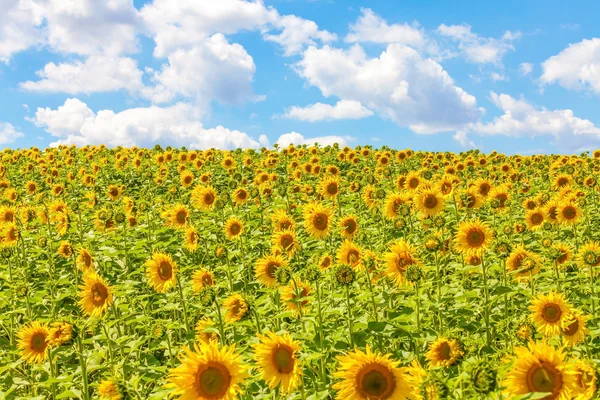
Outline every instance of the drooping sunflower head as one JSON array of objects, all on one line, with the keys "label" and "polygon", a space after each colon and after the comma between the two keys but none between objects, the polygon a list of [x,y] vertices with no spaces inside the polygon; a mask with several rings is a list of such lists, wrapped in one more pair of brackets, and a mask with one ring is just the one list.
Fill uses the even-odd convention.
[{"label": "drooping sunflower head", "polygon": [[49,340],[49,331],[48,326],[44,323],[35,321],[23,327],[17,332],[18,340],[18,348],[21,349],[21,356],[27,363],[41,363],[46,359],[48,351],[50,345]]},{"label": "drooping sunflower head", "polygon": [[565,362],[565,353],[560,349],[555,349],[544,342],[538,343],[530,341],[527,347],[521,347],[515,348],[514,363],[502,383],[506,393],[509,397],[537,393],[550,393],[545,399],[569,400],[576,391],[576,371]]},{"label": "drooping sunflower head", "polygon": [[255,276],[258,281],[268,287],[272,287],[276,286],[277,282],[275,275],[278,268],[289,265],[288,264],[287,260],[280,255],[275,254],[271,254],[262,257],[257,260],[255,264]]},{"label": "drooping sunflower head", "polygon": [[148,279],[148,283],[157,293],[164,293],[176,285],[176,278],[177,266],[170,255],[156,251],[152,256],[150,260],[146,261],[145,265],[146,267],[146,274]]},{"label": "drooping sunflower head", "polygon": [[200,268],[194,272],[192,276],[192,285],[194,292],[198,293],[202,291],[205,287],[210,286],[214,286],[215,282],[214,281],[214,276],[212,272],[204,268]]},{"label": "drooping sunflower head", "polygon": [[90,271],[83,276],[83,283],[80,287],[79,298],[80,296],[79,304],[83,312],[93,318],[100,318],[104,312],[108,310],[108,306],[112,304],[113,300],[112,295],[112,290],[102,278],[97,273]]},{"label": "drooping sunflower head", "polygon": [[282,288],[281,293],[281,298],[286,304],[287,309],[294,312],[294,314],[298,314],[300,310],[305,311],[310,302],[308,298],[311,292],[310,285],[307,283],[296,280],[291,280],[288,285]]},{"label": "drooping sunflower head", "polygon": [[182,365],[169,371],[166,387],[174,390],[172,395],[184,399],[212,399],[235,400],[242,391],[242,383],[248,377],[247,368],[242,362],[241,356],[235,352],[235,346],[221,346],[213,340],[207,343],[195,344],[193,351],[185,346],[179,358]]},{"label": "drooping sunflower head", "polygon": [[447,367],[455,364],[464,354],[458,342],[453,339],[443,338],[439,338],[431,344],[427,353],[426,358],[432,367],[440,366]]},{"label": "drooping sunflower head", "polygon": [[88,249],[81,247],[78,252],[77,263],[77,267],[84,272],[86,272],[94,269],[93,257],[92,257],[91,253]]},{"label": "drooping sunflower head", "polygon": [[586,322],[589,318],[588,316],[584,315],[578,310],[572,309],[565,318],[565,322],[561,332],[563,337],[570,345],[574,345],[585,340],[585,335],[589,333],[589,331],[586,326]]},{"label": "drooping sunflower head", "polygon": [[551,291],[548,295],[541,293],[533,300],[529,308],[532,313],[531,318],[532,322],[541,333],[548,337],[559,335],[564,328],[570,317],[570,313],[572,308],[563,297],[562,295]]},{"label": "drooping sunflower head", "polygon": [[66,259],[68,259],[73,253],[73,249],[70,243],[69,243],[65,241],[60,244],[58,249],[57,252],[60,256]]},{"label": "drooping sunflower head", "polygon": [[254,358],[260,370],[261,377],[273,391],[279,385],[279,390],[285,394],[292,393],[299,385],[302,372],[299,361],[300,342],[292,339],[288,332],[281,336],[269,331],[262,335],[258,335],[259,343],[253,345],[255,351]]},{"label": "drooping sunflower head", "polygon": [[593,399],[597,391],[598,373],[594,365],[587,361],[577,360],[574,364],[573,368],[576,373],[576,385],[579,393],[575,399],[578,400],[589,400]]},{"label": "drooping sunflower head", "polygon": [[186,249],[192,252],[197,250],[199,242],[199,236],[197,230],[192,226],[188,226],[185,230],[184,234],[185,236],[185,245]]},{"label": "drooping sunflower head", "polygon": [[233,323],[241,320],[248,315],[249,307],[245,299],[241,295],[236,293],[231,295],[223,302],[223,306],[226,310],[225,319],[228,323]]},{"label": "drooping sunflower head", "polygon": [[480,221],[477,219],[475,220],[461,222],[458,226],[458,229],[455,238],[455,246],[456,250],[464,254],[475,253],[481,253],[489,247],[493,239],[493,232],[486,223]]},{"label": "drooping sunflower head", "polygon": [[59,346],[64,344],[68,344],[73,338],[74,333],[72,324],[65,322],[54,322],[50,327],[48,333],[48,341],[50,346]]},{"label": "drooping sunflower head", "polygon": [[341,381],[333,385],[333,389],[337,390],[336,398],[342,400],[404,399],[415,399],[410,383],[410,377],[405,369],[399,367],[399,362],[392,360],[390,353],[384,355],[372,352],[371,348],[367,345],[366,352],[356,349],[352,352],[344,356],[338,356],[339,367],[333,375]]}]

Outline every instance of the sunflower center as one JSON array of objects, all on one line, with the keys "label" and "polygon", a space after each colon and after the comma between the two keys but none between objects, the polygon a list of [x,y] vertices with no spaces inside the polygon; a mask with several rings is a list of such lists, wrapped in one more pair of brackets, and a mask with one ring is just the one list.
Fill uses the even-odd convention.
[{"label": "sunflower center", "polygon": [[318,213],[314,218],[314,225],[317,229],[321,230],[325,230],[327,228],[328,222],[328,216],[322,213]]},{"label": "sunflower center", "polygon": [[412,260],[402,255],[398,255],[396,259],[396,266],[399,272],[404,272],[407,267],[412,264]]},{"label": "sunflower center", "polygon": [[91,264],[91,256],[87,253],[83,253],[82,255],[82,259],[83,263],[86,267],[89,267]]},{"label": "sunflower center", "polygon": [[466,235],[466,239],[469,245],[474,247],[478,247],[482,245],[485,239],[485,236],[481,230],[477,229],[470,229]]},{"label": "sunflower center", "polygon": [[201,279],[202,283],[206,286],[212,286],[213,284],[213,280],[211,275],[207,273],[203,275]]},{"label": "sunflower center", "polygon": [[576,317],[572,323],[571,323],[564,329],[563,330],[564,335],[568,336],[572,336],[576,334],[578,332],[579,328],[579,322],[577,318]]},{"label": "sunflower center", "polygon": [[490,185],[483,183],[485,184],[481,184],[479,188],[479,192],[483,195],[486,195],[488,193],[490,189]]},{"label": "sunflower center", "polygon": [[540,224],[543,222],[543,217],[541,214],[537,213],[535,214],[533,214],[531,218],[531,222],[535,225],[539,225]]},{"label": "sunflower center", "polygon": [[190,184],[192,181],[192,177],[190,176],[185,176],[184,179],[184,183],[186,184]]},{"label": "sunflower center", "polygon": [[192,231],[191,231],[188,236],[188,238],[189,242],[193,244],[197,243],[197,241],[198,237],[196,232]]},{"label": "sunflower center", "polygon": [[551,365],[547,365],[546,361],[542,361],[538,364],[533,364],[527,372],[527,385],[530,392],[547,392],[553,394],[547,398],[554,398],[555,394],[559,392],[563,385],[562,375],[556,368]]},{"label": "sunflower center", "polygon": [[337,183],[329,183],[327,186],[327,193],[331,195],[335,195],[336,194],[338,190]]},{"label": "sunflower center", "polygon": [[235,223],[231,225],[230,230],[231,234],[236,235],[238,235],[239,234],[241,230],[241,226],[239,224]]},{"label": "sunflower center", "polygon": [[157,271],[160,278],[165,281],[171,279],[172,275],[172,267],[170,263],[166,261],[161,261],[158,267]]},{"label": "sunflower center", "polygon": [[549,216],[553,219],[556,219],[557,215],[557,207],[555,206],[553,206],[549,208],[548,212]]},{"label": "sunflower center", "polygon": [[204,203],[209,205],[213,203],[214,199],[214,195],[211,193],[206,193],[204,196]]},{"label": "sunflower center", "polygon": [[424,206],[429,209],[431,209],[435,208],[438,204],[439,202],[437,198],[434,194],[429,194],[425,197],[424,202]]},{"label": "sunflower center", "polygon": [[356,376],[357,384],[357,389],[363,398],[377,400],[390,398],[395,390],[396,384],[394,375],[389,369],[382,365],[377,363],[370,363],[363,367]]},{"label": "sunflower center", "polygon": [[30,346],[32,350],[38,353],[44,352],[47,346],[46,335],[43,333],[37,332],[39,333],[36,333],[31,337]]},{"label": "sunflower center", "polygon": [[280,230],[287,230],[287,229],[291,228],[291,222],[286,220],[279,222],[279,226]]},{"label": "sunflower center", "polygon": [[7,237],[8,237],[10,241],[14,241],[17,240],[17,233],[16,229],[10,228],[7,233]]},{"label": "sunflower center", "polygon": [[95,283],[92,288],[91,290],[92,298],[91,297],[92,303],[96,306],[102,306],[107,298],[108,296],[108,291],[106,287],[102,284],[100,283]]},{"label": "sunflower center", "polygon": [[271,278],[275,278],[275,273],[277,269],[279,266],[278,264],[273,262],[269,262],[266,267],[266,274]]},{"label": "sunflower center", "polygon": [[350,220],[345,223],[345,231],[349,234],[353,234],[356,230],[356,226],[357,228],[356,222]]},{"label": "sunflower center", "polygon": [[187,213],[185,210],[181,210],[176,213],[176,218],[177,222],[181,224],[185,223],[187,217]]},{"label": "sunflower center", "polygon": [[223,364],[216,362],[209,362],[205,365],[202,365],[198,370],[195,379],[197,394],[201,397],[208,399],[221,399],[227,392],[231,383],[231,375],[228,370]]},{"label": "sunflower center", "polygon": [[411,178],[408,182],[410,188],[414,188],[418,187],[419,183],[419,180],[416,178]]},{"label": "sunflower center", "polygon": [[446,342],[444,342],[440,345],[439,350],[439,355],[442,360],[449,360],[451,357],[451,349],[450,345]]},{"label": "sunflower center", "polygon": [[475,206],[476,202],[476,198],[475,196],[471,194],[467,194],[467,199],[466,204],[467,208],[472,208]]},{"label": "sunflower center", "polygon": [[353,249],[348,252],[347,259],[350,265],[354,265],[355,264],[359,261],[360,257],[360,254],[358,250]]},{"label": "sunflower center", "polygon": [[568,180],[565,178],[559,178],[558,182],[557,182],[559,187],[560,187],[564,186],[568,184]]},{"label": "sunflower center", "polygon": [[293,238],[290,236],[292,235],[283,235],[280,240],[281,246],[282,248],[287,249],[293,244]]},{"label": "sunflower center", "polygon": [[544,305],[544,306],[542,310],[542,317],[548,322],[554,323],[560,320],[561,315],[562,313],[560,307],[555,304],[551,303]]},{"label": "sunflower center", "polygon": [[446,183],[446,182],[441,185],[441,189],[442,193],[447,194],[449,194],[450,193],[452,189],[452,185],[450,183]]},{"label": "sunflower center", "polygon": [[242,191],[238,192],[238,198],[241,200],[245,200],[247,197],[247,193],[245,191]]},{"label": "sunflower center", "polygon": [[572,206],[568,206],[563,209],[562,214],[564,218],[570,220],[576,217],[576,213],[577,215],[575,208]]},{"label": "sunflower center", "polygon": [[295,362],[293,351],[289,346],[285,345],[279,345],[279,347],[273,352],[272,357],[272,361],[278,372],[281,373],[288,374],[292,372],[294,368]]}]

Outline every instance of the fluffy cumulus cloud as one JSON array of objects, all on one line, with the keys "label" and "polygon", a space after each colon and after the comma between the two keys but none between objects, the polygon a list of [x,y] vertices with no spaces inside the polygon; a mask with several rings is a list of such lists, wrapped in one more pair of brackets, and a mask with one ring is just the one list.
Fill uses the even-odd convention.
[{"label": "fluffy cumulus cloud", "polygon": [[306,107],[301,107],[293,106],[282,116],[285,118],[294,119],[311,122],[322,121],[327,121],[345,119],[359,119],[374,115],[373,112],[366,108],[358,101],[340,100],[333,106],[328,104],[320,103],[313,104]]},{"label": "fluffy cumulus cloud", "polygon": [[280,148],[285,148],[291,144],[298,145],[306,144],[307,145],[312,145],[316,143],[320,146],[332,145],[337,142],[341,146],[345,146],[347,142],[346,138],[339,136],[326,136],[309,138],[305,138],[302,134],[295,132],[291,132],[281,135],[276,142]]},{"label": "fluffy cumulus cloud", "polygon": [[240,44],[230,44],[222,34],[216,34],[188,49],[180,49],[168,55],[168,62],[160,70],[153,73],[152,80],[155,86],[144,89],[144,95],[159,103],[168,102],[180,96],[197,99],[203,101],[214,99],[224,103],[238,103],[248,99],[257,99],[253,92],[251,83],[256,69],[253,59]]},{"label": "fluffy cumulus cloud", "polygon": [[502,135],[511,137],[538,136],[548,136],[553,137],[555,145],[560,149],[579,150],[600,144],[600,128],[590,121],[576,117],[571,109],[556,110],[538,109],[523,99],[516,99],[506,94],[498,94],[491,91],[490,96],[493,103],[504,113],[500,116],[488,123],[477,122],[470,127],[471,131],[484,135]]},{"label": "fluffy cumulus cloud", "polygon": [[18,131],[12,124],[4,122],[0,122],[0,144],[6,144],[13,143],[17,139],[24,136],[22,132]]},{"label": "fluffy cumulus cloud", "polygon": [[156,144],[179,146],[187,146],[193,149],[204,149],[213,147],[222,149],[247,148],[257,148],[261,145],[245,133],[220,126],[208,129],[199,122],[197,110],[188,104],[180,103],[164,108],[156,106],[133,108],[118,112],[110,110],[101,110],[95,113],[84,103],[77,99],[72,98],[66,100],[64,104],[56,109],[38,108],[34,116],[30,120],[36,125],[43,128],[58,140],[50,145],[67,144],[85,145],[90,144],[103,144],[113,147],[118,145],[151,147]]},{"label": "fluffy cumulus cloud", "polygon": [[298,17],[294,15],[287,15],[282,17],[277,16],[273,22],[274,29],[281,29],[281,33],[275,34],[266,32],[262,35],[265,40],[275,42],[283,47],[285,55],[289,56],[300,53],[307,45],[316,45],[315,39],[323,43],[328,43],[337,40],[337,35],[324,30],[320,30],[315,22]]},{"label": "fluffy cumulus cloud", "polygon": [[472,32],[470,25],[463,24],[461,25],[449,25],[442,24],[437,28],[437,32],[441,35],[450,39],[457,44],[459,52],[470,62],[477,64],[500,64],[503,57],[509,50],[514,50],[513,42],[520,38],[521,34],[517,32],[506,31],[502,37],[498,39],[489,37],[484,37]]},{"label": "fluffy cumulus cloud", "polygon": [[350,25],[348,34],[345,39],[346,42],[353,43],[362,42],[385,43],[400,43],[416,47],[422,47],[426,42],[424,31],[418,25],[400,24],[394,24],[390,25],[383,19],[377,15],[370,9],[365,8],[361,8],[361,14],[356,23]]},{"label": "fluffy cumulus cloud", "polygon": [[524,62],[519,65],[519,71],[521,75],[526,76],[530,74],[533,70],[534,65],[531,63]]},{"label": "fluffy cumulus cloud", "polygon": [[377,58],[369,58],[359,44],[347,50],[338,49],[327,46],[321,48],[309,47],[303,54],[303,58],[295,66],[298,73],[311,85],[319,88],[325,97],[334,96],[344,100],[355,101],[402,126],[407,126],[417,133],[431,133],[453,130],[477,120],[481,112],[478,108],[474,97],[455,85],[448,73],[434,60],[421,57],[417,51],[407,46],[399,44],[390,44]]},{"label": "fluffy cumulus cloud", "polygon": [[600,95],[600,38],[593,38],[584,40],[575,44],[571,44],[557,55],[551,57],[541,64],[543,72],[540,79],[543,84],[557,83],[566,88],[572,90],[589,90]]},{"label": "fluffy cumulus cloud", "polygon": [[40,27],[43,21],[43,11],[39,5],[29,0],[0,0],[0,62],[8,63],[13,55],[32,46],[42,43],[43,39],[42,33]]},{"label": "fluffy cumulus cloud", "polygon": [[142,77],[143,73],[138,68],[136,61],[128,57],[92,56],[86,60],[56,64],[52,62],[46,64],[44,68],[36,73],[41,79],[37,81],[28,81],[20,84],[21,88],[29,91],[42,92],[60,92],[72,94],[102,92],[110,92],[124,89],[134,94],[143,89]]}]

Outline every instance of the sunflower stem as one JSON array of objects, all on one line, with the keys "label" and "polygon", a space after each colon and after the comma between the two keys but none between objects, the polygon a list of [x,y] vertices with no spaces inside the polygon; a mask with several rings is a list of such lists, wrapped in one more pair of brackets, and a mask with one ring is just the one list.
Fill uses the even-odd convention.
[{"label": "sunflower stem", "polygon": [[481,260],[483,279],[484,298],[485,302],[484,309],[485,324],[486,334],[486,340],[487,346],[491,348],[491,339],[492,341],[491,335],[489,317],[489,296],[487,284],[487,269],[485,263],[485,259],[482,254]]},{"label": "sunflower stem", "polygon": [[349,337],[351,349],[355,347],[353,335],[352,311],[351,308],[350,295],[349,288],[350,287],[346,286],[346,297],[347,303],[348,321]]},{"label": "sunflower stem", "polygon": [[54,380],[56,377],[55,368],[54,370],[55,365],[53,357],[53,350],[54,349],[50,348],[48,350],[49,359],[50,375],[53,380],[52,384],[51,382],[52,400],[56,399],[56,382],[55,384]]},{"label": "sunflower stem", "polygon": [[591,265],[589,269],[590,271],[590,275],[591,299],[591,303],[592,315],[595,315],[595,299],[594,280],[594,273],[593,268]]},{"label": "sunflower stem", "polygon": [[317,313],[319,329],[319,340],[320,350],[323,354],[320,358],[320,377],[323,384],[323,389],[326,389],[326,380],[324,358],[325,358],[324,345],[323,321],[322,314],[321,303],[320,284],[317,280],[316,284],[317,302],[317,309],[318,313]]},{"label": "sunflower stem", "polygon": [[77,336],[78,348],[78,353],[81,371],[82,371],[83,396],[83,400],[89,400],[89,396],[88,381],[86,363],[83,353],[84,349],[82,337],[83,333],[83,329]]},{"label": "sunflower stem", "polygon": [[177,274],[176,277],[178,289],[179,294],[184,314],[184,319],[186,330],[186,337],[188,333],[189,333],[190,329],[189,325],[187,307],[183,294],[182,286],[180,280],[179,274]]},{"label": "sunflower stem", "polygon": [[217,299],[216,298],[214,302],[217,313],[219,324],[219,328],[221,340],[223,344],[227,344],[222,316],[219,304]]}]

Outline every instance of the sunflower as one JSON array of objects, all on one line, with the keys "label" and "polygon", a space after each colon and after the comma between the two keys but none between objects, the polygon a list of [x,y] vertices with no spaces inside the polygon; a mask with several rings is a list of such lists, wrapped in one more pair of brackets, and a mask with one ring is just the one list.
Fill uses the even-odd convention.
[{"label": "sunflower", "polygon": [[11,247],[16,246],[20,236],[20,234],[16,225],[13,221],[4,225],[0,229],[0,245],[7,247]]},{"label": "sunflower", "polygon": [[594,396],[597,390],[597,372],[594,366],[590,362],[579,360],[577,360],[573,367],[576,373],[576,385],[579,393],[577,395],[573,400],[591,400]]},{"label": "sunflower", "polygon": [[98,393],[101,400],[121,400],[122,398],[118,385],[113,379],[105,379],[100,382],[98,386]]},{"label": "sunflower", "polygon": [[400,216],[401,209],[404,204],[408,207],[408,203],[409,199],[407,194],[401,193],[390,193],[386,198],[384,202],[385,216],[389,219],[395,219]]},{"label": "sunflower", "polygon": [[458,226],[458,229],[455,238],[455,247],[457,251],[464,254],[481,253],[487,249],[493,240],[493,232],[486,223],[480,221],[479,219],[461,222]]},{"label": "sunflower", "polygon": [[229,240],[234,240],[239,239],[243,231],[243,225],[242,221],[235,217],[230,217],[226,222],[224,227],[224,231],[226,236]]},{"label": "sunflower", "polygon": [[589,333],[589,331],[586,327],[586,321],[590,318],[584,315],[578,310],[572,309],[570,313],[565,317],[565,323],[561,333],[563,337],[570,345],[574,345],[585,340],[585,335]]},{"label": "sunflower", "polygon": [[560,349],[555,349],[544,342],[538,343],[530,341],[527,347],[518,347],[514,350],[515,362],[502,383],[506,393],[510,397],[535,393],[551,393],[544,399],[570,400],[577,390],[576,372],[570,365],[565,362],[565,353]]},{"label": "sunflower", "polygon": [[304,312],[309,303],[308,297],[311,291],[310,286],[306,283],[299,281],[292,280],[286,287],[282,288],[281,298],[287,305],[287,309],[294,312],[295,316],[298,312],[299,314],[300,309]]},{"label": "sunflower", "polygon": [[476,180],[473,184],[474,187],[478,194],[483,197],[486,198],[492,189],[492,185],[490,181],[486,179],[481,179],[481,178]]},{"label": "sunflower", "polygon": [[218,341],[219,335],[214,332],[208,332],[207,329],[213,327],[214,325],[213,321],[209,318],[205,317],[197,321],[195,328],[195,337],[197,342],[202,343],[208,343],[212,341]]},{"label": "sunflower", "polygon": [[190,171],[188,170],[184,170],[180,175],[180,183],[183,187],[187,188],[191,186],[193,184],[194,178],[194,174]]},{"label": "sunflower", "polygon": [[109,185],[106,193],[110,199],[114,201],[118,199],[121,195],[121,189],[119,186],[115,185]]},{"label": "sunflower", "polygon": [[197,250],[199,242],[199,236],[197,231],[194,227],[190,226],[188,226],[185,230],[184,234],[185,236],[185,246],[188,251],[193,252]]},{"label": "sunflower", "polygon": [[14,208],[10,206],[1,206],[0,209],[0,223],[8,223],[13,222],[15,218],[16,212],[15,208]]},{"label": "sunflower", "polygon": [[315,238],[325,238],[328,234],[332,224],[332,211],[330,208],[326,207],[319,203],[311,203],[306,206],[304,210],[304,225],[307,231]]},{"label": "sunflower", "polygon": [[48,337],[47,339],[50,346],[59,346],[70,342],[73,337],[73,326],[66,322],[55,322],[51,324],[48,333]]},{"label": "sunflower", "polygon": [[83,275],[83,285],[80,285],[79,298],[80,296],[79,304],[85,314],[86,314],[93,318],[100,318],[104,312],[108,310],[108,306],[112,304],[113,301],[111,288],[106,283],[97,273],[90,271]]},{"label": "sunflower", "polygon": [[223,302],[223,306],[226,310],[225,318],[226,322],[231,323],[239,321],[246,317],[249,311],[248,305],[245,299],[239,294],[232,294]]},{"label": "sunflower", "polygon": [[510,195],[509,189],[507,185],[501,185],[492,189],[489,194],[487,198],[494,209],[498,212],[505,212],[508,208],[508,202]]},{"label": "sunflower", "polygon": [[364,188],[363,192],[362,197],[365,203],[368,208],[372,208],[374,207],[378,204],[378,200],[376,196],[376,189],[373,185],[369,185]]},{"label": "sunflower", "polygon": [[288,262],[282,256],[273,254],[264,256],[258,259],[255,264],[255,276],[257,280],[263,284],[268,287],[275,287],[277,282],[275,278],[275,273],[277,269],[283,266],[287,266]]},{"label": "sunflower", "polygon": [[544,206],[544,211],[546,215],[546,220],[547,220],[552,223],[555,224],[559,223],[558,216],[558,207],[560,206],[560,202],[557,202],[559,201],[553,199],[553,200],[548,201]]},{"label": "sunflower", "polygon": [[49,330],[47,325],[42,322],[35,321],[21,328],[17,333],[18,339],[18,347],[22,352],[21,358],[29,363],[41,363],[47,358],[48,349],[50,345],[49,340]]},{"label": "sunflower", "polygon": [[354,267],[360,266],[361,260],[361,249],[357,245],[347,239],[340,247],[338,251],[337,257],[339,263],[348,265]]},{"label": "sunflower", "polygon": [[410,171],[406,176],[405,185],[405,189],[410,190],[416,190],[419,186],[421,183],[421,178],[419,172],[415,171]]},{"label": "sunflower", "polygon": [[537,330],[541,332],[546,336],[554,336],[559,335],[569,321],[571,309],[572,308],[562,296],[557,293],[551,292],[547,295],[540,293],[532,302],[529,308],[532,313],[531,319]]},{"label": "sunflower", "polygon": [[274,233],[271,241],[273,246],[275,250],[279,251],[281,250],[286,252],[290,256],[299,248],[299,244],[297,240],[295,232],[291,230],[282,230]]},{"label": "sunflower", "polygon": [[330,255],[326,254],[322,256],[318,264],[321,269],[325,270],[329,268],[332,264],[332,258]]},{"label": "sunflower", "polygon": [[320,181],[319,186],[320,194],[326,199],[334,199],[338,196],[340,189],[340,184],[339,179],[335,176],[327,176]]},{"label": "sunflower", "polygon": [[600,266],[600,243],[593,241],[588,241],[579,248],[578,256],[580,268],[587,268]]},{"label": "sunflower", "polygon": [[192,276],[192,286],[193,290],[197,293],[201,292],[205,287],[214,286],[215,282],[214,280],[214,276],[212,272],[204,268],[200,268],[194,272]]},{"label": "sunflower", "polygon": [[426,358],[431,366],[436,367],[438,366],[447,367],[454,365],[464,354],[460,346],[456,340],[445,338],[439,338],[430,345],[427,353]]},{"label": "sunflower", "polygon": [[368,344],[365,352],[357,349],[346,355],[337,357],[339,368],[332,376],[341,380],[332,386],[337,391],[336,398],[346,400],[365,400],[386,399],[393,400],[416,399],[410,385],[411,378],[408,374],[406,369],[399,367],[399,362],[392,360],[391,354],[382,355],[371,351]]},{"label": "sunflower", "polygon": [[397,286],[401,286],[408,283],[405,276],[406,270],[410,265],[420,264],[419,260],[416,256],[416,251],[414,247],[403,239],[399,239],[390,245],[389,250],[384,256],[387,263],[386,275],[393,280],[394,280]]},{"label": "sunflower", "polygon": [[438,214],[444,210],[444,199],[442,194],[437,188],[433,187],[421,187],[417,192],[414,198],[413,203],[416,207],[424,216],[429,217]]},{"label": "sunflower", "polygon": [[286,230],[290,229],[293,230],[295,225],[294,219],[287,214],[285,210],[278,210],[273,213],[271,219],[273,227],[273,230],[278,231]]},{"label": "sunflower", "polygon": [[538,272],[541,261],[538,255],[526,249],[523,245],[519,244],[512,251],[506,261],[506,267],[509,272],[513,274],[514,278],[518,280],[528,279],[530,274],[534,275]]},{"label": "sunflower", "polygon": [[358,230],[358,225],[356,216],[351,215],[346,217],[345,217],[340,221],[339,225],[341,229],[341,234],[343,238],[347,239],[352,240],[356,234]]},{"label": "sunflower", "polygon": [[483,198],[474,188],[470,188],[465,191],[461,191],[458,196],[459,204],[461,208],[473,209],[480,208],[483,204]]},{"label": "sunflower", "polygon": [[86,272],[94,269],[94,265],[93,258],[90,251],[83,247],[80,247],[78,251],[78,255],[76,260],[78,268],[84,272]]},{"label": "sunflower", "polygon": [[191,199],[194,206],[198,209],[205,211],[211,211],[217,199],[217,194],[215,190],[212,186],[207,186],[197,185],[192,191],[191,195]]},{"label": "sunflower", "polygon": [[193,350],[187,347],[183,347],[183,353],[178,357],[181,363],[179,367],[170,370],[165,387],[175,390],[172,395],[186,400],[197,399],[212,399],[235,400],[242,391],[241,385],[248,376],[248,367],[242,363],[241,356],[235,352],[235,345],[220,347],[217,342],[212,341],[207,343],[195,344]]},{"label": "sunflower", "polygon": [[272,332],[268,331],[265,335],[260,334],[256,336],[261,341],[253,346],[255,352],[254,359],[260,370],[261,377],[268,385],[272,391],[279,386],[279,390],[284,394],[292,393],[296,389],[300,383],[302,371],[298,359],[300,348],[300,343],[292,339],[288,333],[279,336]]},{"label": "sunflower", "polygon": [[232,196],[233,200],[236,205],[241,205],[247,202],[249,198],[249,194],[247,190],[243,188],[238,188],[233,192]]},{"label": "sunflower", "polygon": [[149,285],[158,293],[166,293],[170,288],[175,286],[176,282],[176,274],[178,269],[176,263],[172,260],[171,256],[160,252],[152,253],[152,258],[145,263],[147,276]]},{"label": "sunflower", "polygon": [[557,209],[557,218],[559,222],[564,225],[573,225],[578,223],[582,216],[582,212],[580,208],[576,204],[572,202],[562,202]]},{"label": "sunflower", "polygon": [[190,213],[186,206],[180,204],[176,204],[171,207],[163,212],[161,216],[165,221],[167,226],[172,228],[179,229],[185,229],[188,223],[188,219],[190,215]]},{"label": "sunflower", "polygon": [[526,223],[529,230],[534,231],[540,230],[544,221],[544,211],[538,208],[534,208],[536,209],[529,210],[526,215],[525,218]]}]

